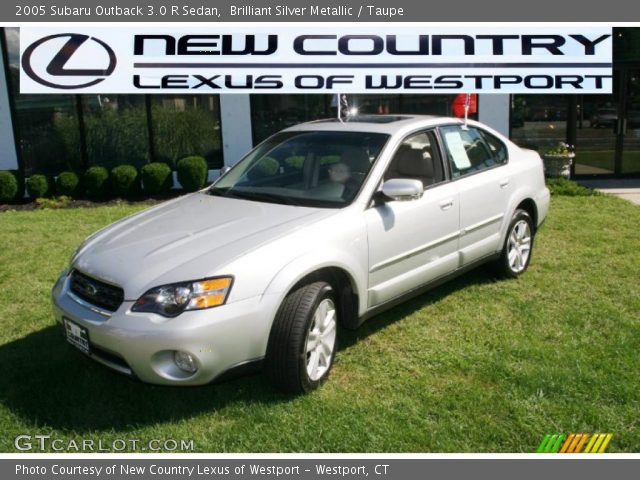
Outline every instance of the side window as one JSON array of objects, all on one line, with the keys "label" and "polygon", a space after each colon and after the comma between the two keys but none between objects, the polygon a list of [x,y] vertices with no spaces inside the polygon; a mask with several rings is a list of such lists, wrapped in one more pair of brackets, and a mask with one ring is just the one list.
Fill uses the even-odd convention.
[{"label": "side window", "polygon": [[508,159],[508,150],[506,146],[503,142],[493,135],[486,131],[479,129],[480,133],[489,147],[493,156],[494,160],[499,164],[503,164],[507,163]]},{"label": "side window", "polygon": [[385,180],[396,178],[404,178],[417,179],[422,181],[424,187],[442,182],[444,179],[444,171],[442,162],[439,155],[435,135],[433,131],[425,131],[407,137],[398,148],[391,161],[385,175]]},{"label": "side window", "polygon": [[452,172],[454,178],[486,169],[497,164],[497,162],[490,148],[476,128],[470,127],[465,129],[459,126],[446,126],[441,128],[441,131],[445,149]]}]

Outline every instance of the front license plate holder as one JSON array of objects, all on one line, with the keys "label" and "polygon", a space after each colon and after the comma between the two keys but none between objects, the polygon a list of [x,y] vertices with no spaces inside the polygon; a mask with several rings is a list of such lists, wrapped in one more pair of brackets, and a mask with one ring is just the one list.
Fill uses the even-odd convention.
[{"label": "front license plate holder", "polygon": [[65,317],[63,317],[63,322],[65,330],[65,335],[68,342],[75,347],[87,355],[90,355],[90,346],[88,330]]}]

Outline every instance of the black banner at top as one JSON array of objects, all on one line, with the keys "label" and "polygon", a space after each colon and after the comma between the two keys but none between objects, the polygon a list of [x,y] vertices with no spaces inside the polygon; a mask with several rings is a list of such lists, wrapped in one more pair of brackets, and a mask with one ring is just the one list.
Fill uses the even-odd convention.
[{"label": "black banner at top", "polygon": [[222,2],[218,0],[196,0],[192,2],[182,2],[174,0],[63,0],[54,2],[42,0],[16,0],[0,3],[0,22],[140,22],[391,22],[602,22],[628,22],[640,21],[640,7],[638,3],[625,0],[584,0],[577,2],[550,0],[521,1],[505,0],[460,0],[452,2],[417,2],[413,0],[343,0],[339,1],[243,0]]}]

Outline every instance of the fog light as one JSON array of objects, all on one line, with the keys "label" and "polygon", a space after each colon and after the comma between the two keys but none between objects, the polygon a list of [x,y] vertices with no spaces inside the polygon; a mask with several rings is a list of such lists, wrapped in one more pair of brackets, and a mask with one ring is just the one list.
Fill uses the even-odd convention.
[{"label": "fog light", "polygon": [[174,362],[178,368],[188,373],[194,374],[197,370],[197,366],[195,360],[191,354],[185,352],[179,351],[174,351]]}]

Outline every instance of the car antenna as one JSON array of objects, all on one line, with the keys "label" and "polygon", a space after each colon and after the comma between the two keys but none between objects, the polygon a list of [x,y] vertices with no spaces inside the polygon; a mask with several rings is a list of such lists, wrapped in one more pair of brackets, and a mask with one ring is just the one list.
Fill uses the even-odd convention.
[{"label": "car antenna", "polygon": [[462,127],[463,130],[468,130],[467,119],[468,121],[468,113],[470,108],[471,98],[471,94],[467,93],[465,98],[464,107],[464,123]]},{"label": "car antenna", "polygon": [[337,111],[337,116],[338,120],[342,123],[344,123],[342,116],[343,107],[347,116],[349,113],[349,108],[348,103],[347,96],[342,94],[338,94]]}]

